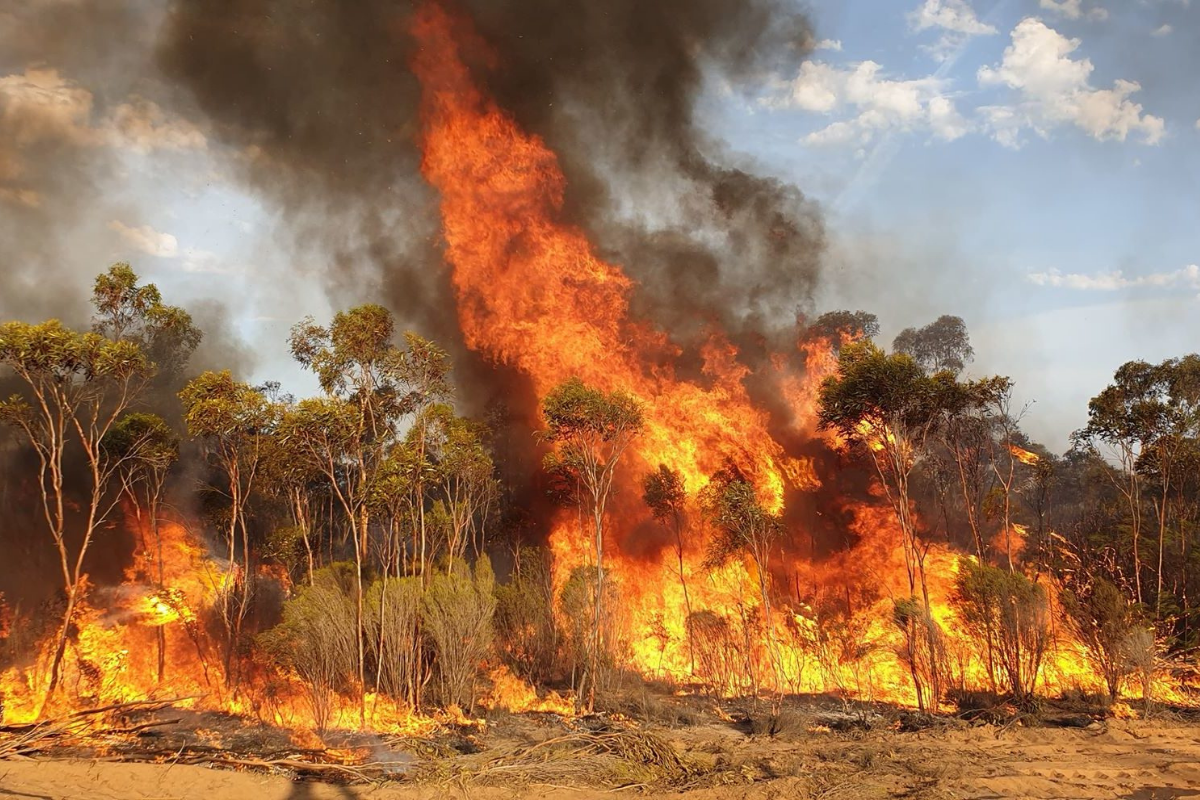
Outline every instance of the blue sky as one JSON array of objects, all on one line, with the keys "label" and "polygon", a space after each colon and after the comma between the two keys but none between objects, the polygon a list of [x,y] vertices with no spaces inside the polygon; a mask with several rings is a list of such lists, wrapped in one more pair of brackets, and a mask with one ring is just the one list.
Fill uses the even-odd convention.
[{"label": "blue sky", "polygon": [[922,0],[886,2],[815,2],[811,10],[821,44],[799,76],[778,77],[757,96],[719,95],[710,108],[721,136],[773,173],[788,177],[823,204],[835,239],[820,304],[863,307],[880,315],[886,337],[904,326],[924,323],[945,312],[967,319],[978,353],[973,372],[1005,372],[1016,379],[1022,401],[1032,403],[1024,426],[1057,448],[1085,420],[1086,404],[1121,362],[1133,358],[1161,359],[1193,351],[1200,336],[1200,232],[1200,95],[1194,82],[1197,10],[1181,0],[1103,0],[1099,2]]},{"label": "blue sky", "polygon": [[[735,91],[714,82],[702,102],[699,121],[717,141],[761,172],[790,180],[822,204],[831,240],[817,308],[862,308],[879,314],[887,341],[898,329],[953,312],[966,318],[977,350],[974,373],[1005,373],[1016,379],[1020,401],[1033,403],[1023,423],[1030,434],[1058,449],[1085,420],[1087,399],[1102,389],[1116,367],[1130,358],[1160,359],[1198,350],[1200,310],[1200,93],[1196,87],[1198,10],[1186,0],[814,0],[809,4],[818,46],[798,74],[771,74]],[[74,210],[66,243],[47,255],[63,282],[85,285],[99,263],[127,259],[175,301],[200,307],[202,320],[222,315],[250,353],[239,365],[256,379],[279,379],[300,392],[310,388],[285,352],[288,327],[307,313],[325,319],[336,305],[376,299],[367,283],[331,301],[320,278],[323,254],[296,246],[288,222],[240,187],[236,166],[201,120],[176,117],[136,94],[110,96],[66,66],[6,59],[0,36],[0,233],[35,211],[58,207],[63,190],[41,185],[27,150],[47,144],[69,145],[78,158],[105,158],[108,168],[83,207]],[[0,296],[0,312],[22,316],[41,314],[35,294]]]}]

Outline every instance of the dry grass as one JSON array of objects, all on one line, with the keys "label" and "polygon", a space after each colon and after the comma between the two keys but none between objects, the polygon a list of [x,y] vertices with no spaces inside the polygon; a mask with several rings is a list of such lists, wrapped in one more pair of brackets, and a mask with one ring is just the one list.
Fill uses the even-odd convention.
[{"label": "dry grass", "polygon": [[485,754],[467,756],[426,766],[418,778],[422,780],[477,785],[515,786],[544,785],[613,789],[638,786],[651,787],[677,786],[686,781],[694,771],[665,739],[653,733],[632,729],[595,732],[577,732],[555,737],[530,745],[491,750]]}]

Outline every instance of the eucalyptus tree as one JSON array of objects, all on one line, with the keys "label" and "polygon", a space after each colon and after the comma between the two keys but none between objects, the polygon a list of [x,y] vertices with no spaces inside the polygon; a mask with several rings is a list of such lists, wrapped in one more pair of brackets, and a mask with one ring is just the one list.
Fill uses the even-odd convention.
[{"label": "eucalyptus tree", "polygon": [[[403,427],[407,421],[420,430],[416,433],[418,462],[426,459],[421,411],[431,404],[447,400],[451,394],[448,357],[436,345],[411,333],[404,334],[405,347],[397,346],[394,320],[390,312],[378,305],[367,304],[336,314],[329,327],[318,326],[310,317],[293,327],[289,341],[294,359],[317,376],[324,396],[298,402],[285,438],[299,447],[320,471],[345,516],[353,538],[356,568],[356,617],[358,629],[358,677],[361,689],[365,689],[364,594],[363,572],[370,553],[371,508],[377,495],[375,487],[393,448],[402,441]],[[426,551],[423,498],[418,505],[419,573],[425,572],[424,555]],[[418,474],[417,494],[423,492]]]},{"label": "eucalyptus tree", "polygon": [[[59,685],[62,662],[85,582],[85,560],[97,531],[110,519],[121,498],[118,477],[128,464],[129,451],[122,457],[108,457],[102,444],[159,371],[154,358],[182,366],[201,337],[184,310],[164,304],[155,285],[138,286],[138,277],[127,264],[117,264],[97,278],[93,291],[94,329],[86,333],[72,330],[56,319],[37,324],[11,322],[0,325],[0,366],[12,371],[24,391],[0,402],[0,422],[14,427],[36,455],[41,510],[58,557],[67,603],[52,655],[45,698],[49,702]],[[80,532],[77,537],[68,537],[75,495],[66,482],[67,453],[78,446],[84,460]]]},{"label": "eucalyptus tree", "polygon": [[[147,516],[146,524],[153,542],[153,556],[149,556],[150,545],[143,540],[143,557],[153,562],[155,575],[154,580],[161,597],[165,595],[165,569],[160,522],[167,477],[173,465],[178,461],[180,446],[179,437],[161,417],[153,414],[134,412],[123,416],[101,441],[104,459],[118,465],[118,476],[123,492],[131,501],[139,516],[144,511]],[[165,670],[165,630],[160,625],[156,629],[158,654],[157,678],[161,683]]]},{"label": "eucalyptus tree", "polygon": [[[209,457],[222,474],[223,492],[228,503],[228,517],[224,534],[228,554],[225,578],[222,583],[221,610],[227,636],[224,664],[227,685],[236,689],[240,673],[235,657],[241,638],[243,623],[249,610],[253,586],[253,566],[251,560],[250,533],[247,523],[247,507],[258,484],[271,437],[278,423],[279,407],[268,399],[262,389],[234,379],[229,370],[218,372],[207,371],[187,383],[179,394],[184,406],[184,418],[189,435],[203,443]],[[237,561],[240,543],[241,564]]]},{"label": "eucalyptus tree", "polygon": [[[1162,621],[1167,540],[1172,520],[1172,507],[1182,508],[1190,464],[1194,464],[1200,430],[1200,356],[1191,355],[1154,364],[1139,360],[1126,363],[1115,372],[1113,382],[1089,402],[1088,426],[1072,435],[1077,445],[1115,461],[1120,469],[1113,474],[1121,479],[1117,485],[1127,504],[1131,526],[1130,539],[1136,601],[1145,602],[1149,590],[1143,584],[1143,573],[1148,569],[1154,572],[1154,604],[1156,621]],[[1143,530],[1143,505],[1151,505],[1157,525],[1157,556],[1155,565],[1147,567],[1142,560],[1140,546]]]},{"label": "eucalyptus tree", "polygon": [[907,354],[927,373],[949,372],[957,376],[974,357],[974,351],[970,343],[969,334],[962,318],[950,315],[943,315],[933,322],[921,328],[907,328],[897,335],[893,343],[893,352]]},{"label": "eucalyptus tree", "polygon": [[265,492],[283,502],[290,518],[292,531],[297,534],[304,549],[307,581],[312,585],[317,565],[317,553],[319,548],[318,519],[320,501],[328,496],[323,483],[323,474],[308,448],[293,434],[305,421],[299,418],[294,403],[289,400],[278,405],[278,417],[274,434],[264,442],[262,486]]},{"label": "eucalyptus tree", "polygon": [[692,628],[692,609],[686,577],[684,559],[684,537],[687,524],[686,514],[687,494],[680,472],[660,463],[658,469],[647,474],[643,480],[643,499],[654,519],[672,535],[677,564],[678,575],[684,599],[686,618],[685,632],[687,639],[691,671],[695,673],[695,655]]},{"label": "eucalyptus tree", "polygon": [[716,533],[710,545],[705,565],[711,568],[718,567],[736,555],[745,554],[753,561],[758,582],[766,640],[777,692],[783,693],[783,679],[774,637],[770,584],[771,554],[783,532],[782,518],[762,504],[753,485],[737,467],[729,465],[714,475],[700,493],[699,502],[706,517]]},{"label": "eucalyptus tree", "polygon": [[579,378],[571,378],[553,389],[542,400],[542,413],[547,426],[541,437],[553,448],[545,460],[545,468],[553,474],[567,477],[576,487],[576,493],[590,518],[596,563],[592,635],[589,650],[589,670],[588,707],[594,706],[595,687],[602,649],[602,610],[604,594],[604,517],[613,489],[615,473],[621,457],[644,426],[643,407],[633,396],[620,391],[606,392],[586,385]]},{"label": "eucalyptus tree", "polygon": [[179,307],[164,304],[156,284],[139,285],[139,278],[129,264],[123,262],[115,264],[95,279],[92,300],[95,311],[92,327],[94,331],[112,340],[130,341],[138,345],[156,367],[155,379],[172,380],[179,376],[202,339],[202,335],[188,312]]},{"label": "eucalyptus tree", "polygon": [[[888,354],[868,340],[847,345],[840,353],[837,373],[824,381],[820,390],[820,428],[836,431],[850,446],[870,457],[901,530],[909,590],[914,596],[920,588],[922,607],[920,619],[925,629],[930,658],[930,701],[936,705],[942,683],[935,655],[939,649],[936,626],[929,613],[930,602],[924,565],[927,546],[920,541],[910,485],[914,468],[926,457],[932,434],[940,420],[949,390],[956,385],[952,374],[941,372],[931,376],[910,356],[904,353]],[[897,618],[911,628],[918,618],[908,606]],[[917,667],[911,664],[920,704],[924,706]]]},{"label": "eucalyptus tree", "polygon": [[433,464],[433,496],[444,505],[447,518],[445,549],[450,562],[462,559],[468,545],[472,545],[476,553],[482,552],[485,517],[498,494],[494,463],[484,444],[485,428],[477,422],[456,415],[451,407],[445,404],[437,404],[429,408],[422,418],[425,425],[420,429],[426,433]]}]

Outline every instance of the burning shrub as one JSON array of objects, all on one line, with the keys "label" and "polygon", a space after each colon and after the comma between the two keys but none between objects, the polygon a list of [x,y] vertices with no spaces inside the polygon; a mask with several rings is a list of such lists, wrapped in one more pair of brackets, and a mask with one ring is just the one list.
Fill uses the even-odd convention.
[{"label": "burning shrub", "polygon": [[420,628],[422,590],[419,579],[415,577],[376,580],[369,588],[364,599],[364,632],[378,690],[394,698],[401,699],[413,707],[418,704],[422,655]]},{"label": "burning shrub", "polygon": [[508,585],[497,585],[495,624],[502,656],[515,674],[535,684],[541,683],[551,678],[557,667],[558,645],[559,637],[553,614],[553,590],[549,565],[545,553],[533,548],[522,548],[518,554],[517,567]]},{"label": "burning shrub", "polygon": [[490,648],[493,633],[492,622],[496,604],[494,593],[494,577],[490,562],[485,556],[477,561],[473,571],[460,561],[452,561],[446,571],[432,578],[421,601],[421,618],[433,644],[442,702],[470,711],[474,708],[477,670]]},{"label": "burning shrub", "polygon": [[693,636],[699,677],[717,694],[728,694],[743,688],[749,683],[747,672],[748,664],[745,654],[740,651],[739,643],[741,639],[732,628],[727,619],[710,610],[702,610],[693,613],[688,620]]},{"label": "burning shrub", "polygon": [[[560,592],[560,604],[563,615],[570,623],[565,632],[564,650],[565,660],[570,664],[572,688],[576,691],[577,699],[582,702],[585,697],[593,698],[601,686],[607,685],[614,668],[612,627],[617,605],[617,590],[614,581],[605,582],[603,588],[604,596],[600,614],[596,610],[596,568],[583,566],[575,568]],[[596,618],[602,623],[598,636],[593,626]]]},{"label": "burning shrub", "polygon": [[294,672],[301,680],[313,713],[315,728],[319,733],[325,730],[333,710],[337,693],[352,687],[357,667],[356,615],[354,598],[355,572],[352,564],[338,563],[314,572],[312,585],[302,588],[296,596],[283,604],[283,618],[281,623],[258,637],[259,644],[278,664]]},{"label": "burning shrub", "polygon": [[1129,674],[1136,674],[1141,685],[1144,711],[1150,713],[1153,702],[1153,679],[1159,658],[1159,644],[1151,628],[1136,625],[1126,636],[1122,646],[1125,667]]},{"label": "burning shrub", "polygon": [[1130,635],[1139,626],[1140,616],[1117,585],[1102,576],[1087,580],[1078,580],[1062,593],[1061,601],[1068,619],[1085,649],[1087,655],[1103,678],[1108,689],[1110,703],[1118,699],[1122,682],[1130,672],[1132,665],[1126,650]]},{"label": "burning shrub", "polygon": [[1047,598],[1043,588],[1020,573],[979,563],[971,559],[961,559],[955,585],[955,605],[967,629],[984,648],[986,661],[990,669],[998,667],[1017,703],[1026,703],[1032,698],[1049,639]]},{"label": "burning shrub", "polygon": [[898,653],[901,660],[909,669],[913,682],[919,708],[923,710],[936,711],[941,695],[940,677],[946,673],[944,666],[945,656],[942,631],[921,601],[915,597],[896,601],[894,608],[894,620],[903,635],[903,643]]}]

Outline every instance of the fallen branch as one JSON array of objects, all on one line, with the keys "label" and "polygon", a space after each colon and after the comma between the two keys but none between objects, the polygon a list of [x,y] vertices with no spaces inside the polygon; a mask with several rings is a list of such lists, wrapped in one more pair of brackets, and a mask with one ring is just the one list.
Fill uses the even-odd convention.
[{"label": "fallen branch", "polygon": [[77,711],[60,718],[0,726],[0,759],[18,756],[28,756],[43,750],[46,742],[59,740],[66,737],[85,738],[136,733],[152,727],[170,724],[180,720],[152,721],[131,726],[107,728],[101,727],[99,721],[102,717],[123,715],[134,712],[146,713],[160,710],[197,697],[180,697],[164,700],[149,700],[122,702]]}]

